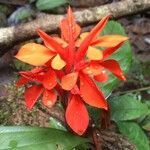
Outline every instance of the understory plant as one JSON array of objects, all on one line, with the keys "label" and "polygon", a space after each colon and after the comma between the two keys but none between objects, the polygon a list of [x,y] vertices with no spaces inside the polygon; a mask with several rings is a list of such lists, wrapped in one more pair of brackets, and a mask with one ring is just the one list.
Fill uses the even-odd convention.
[{"label": "understory plant", "polygon": [[[40,29],[36,30],[44,43],[44,45],[33,43],[28,43],[21,47],[21,48],[15,57],[20,60],[36,67],[29,71],[20,71],[21,78],[17,81],[17,85],[21,86],[25,84],[28,84],[25,91],[25,99],[27,108],[30,109],[34,106],[38,98],[42,95],[42,101],[44,105],[50,108],[55,104],[57,100],[61,101],[64,107],[65,111],[65,115],[66,121],[70,128],[77,134],[82,135],[86,130],[88,126],[89,122],[89,116],[85,104],[102,109],[108,110],[108,105],[104,95],[100,88],[97,87],[96,82],[107,82],[109,75],[108,71],[112,72],[115,76],[121,80],[125,80],[125,76],[124,76],[119,64],[116,60],[108,58],[112,55],[111,54],[118,50],[128,38],[124,36],[120,35],[112,35],[98,36],[105,26],[110,16],[105,17],[89,32],[81,33],[81,28],[75,21],[74,17],[72,13],[71,8],[68,9],[67,17],[62,20],[60,24],[61,33],[61,37],[52,37],[50,36]],[[102,47],[101,50],[96,47]]]},{"label": "understory plant", "polygon": [[[24,96],[27,109],[30,110],[35,106],[38,99],[42,101],[43,105],[50,109],[58,102],[61,103],[65,112],[65,120],[68,128],[68,132],[54,129],[31,127],[12,127],[8,130],[4,127],[0,129],[2,131],[6,130],[8,132],[13,130],[18,136],[12,134],[11,141],[6,142],[3,147],[19,148],[25,145],[24,147],[30,149],[32,144],[35,149],[43,150],[50,149],[55,149],[60,147],[65,150],[73,148],[88,141],[84,138],[78,137],[85,135],[88,127],[92,120],[90,111],[96,109],[107,114],[111,111],[115,112],[115,108],[117,111],[117,105],[110,100],[108,102],[107,100],[112,91],[118,84],[120,80],[126,81],[125,73],[127,73],[131,64],[131,49],[128,40],[121,25],[114,21],[108,22],[110,15],[103,17],[99,23],[89,32],[81,33],[81,27],[76,23],[75,18],[70,7],[68,8],[67,16],[60,21],[60,29],[61,33],[60,37],[53,37],[44,32],[42,29],[37,29],[38,34],[42,40],[44,44],[28,43],[21,47],[15,57],[25,63],[32,65],[33,69],[26,71],[19,71],[20,77],[17,82],[17,86],[25,86]],[[107,116],[101,115],[101,124],[105,124],[109,117]],[[25,144],[21,141],[17,142],[21,133],[25,139]],[[39,144],[44,138],[44,144]],[[113,121],[117,121],[112,116],[111,115]],[[70,131],[79,136],[73,135]],[[8,136],[4,135],[3,138]],[[36,140],[32,139],[36,138]]]}]

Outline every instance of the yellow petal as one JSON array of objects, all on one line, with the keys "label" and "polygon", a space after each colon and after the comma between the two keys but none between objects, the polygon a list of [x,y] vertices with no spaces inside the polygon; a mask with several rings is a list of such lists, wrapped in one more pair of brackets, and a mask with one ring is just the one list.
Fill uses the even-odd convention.
[{"label": "yellow petal", "polygon": [[103,58],[103,54],[102,51],[99,50],[99,49],[89,46],[87,53],[87,57],[91,60],[101,60]]},{"label": "yellow petal", "polygon": [[69,44],[62,39],[58,37],[54,37],[54,38],[58,43],[62,45],[62,47],[67,47],[68,45]]},{"label": "yellow petal", "polygon": [[80,34],[80,38],[83,40],[84,39],[88,36],[89,32],[82,32],[84,33]]},{"label": "yellow petal", "polygon": [[60,70],[66,65],[65,61],[62,59],[61,58],[59,54],[57,54],[52,61],[51,65],[53,69]]},{"label": "yellow petal", "polygon": [[61,81],[61,85],[63,89],[67,90],[71,90],[75,85],[77,81],[78,77],[78,73],[77,72],[73,72],[71,73],[66,75],[62,77]]},{"label": "yellow petal", "polygon": [[29,44],[25,44],[24,47],[23,45],[15,57],[20,60],[24,62],[35,66],[39,66],[43,65],[52,58],[55,54],[45,47],[39,44],[33,43],[27,43]]},{"label": "yellow petal", "polygon": [[92,45],[104,47],[113,47],[117,45],[122,42],[126,41],[126,40],[129,38],[124,36],[118,35],[108,35],[100,37],[92,43]]},{"label": "yellow petal", "polygon": [[80,33],[80,38],[76,40],[75,44],[77,48],[78,47],[79,47],[82,42],[86,37],[89,33],[90,32],[85,32],[81,34]]}]

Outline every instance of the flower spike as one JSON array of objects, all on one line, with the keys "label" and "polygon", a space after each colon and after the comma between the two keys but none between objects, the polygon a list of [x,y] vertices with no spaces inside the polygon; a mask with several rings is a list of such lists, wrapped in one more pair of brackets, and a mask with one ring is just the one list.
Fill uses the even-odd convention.
[{"label": "flower spike", "polygon": [[[60,25],[61,33],[61,37],[52,37],[50,36],[40,29],[36,30],[44,43],[44,45],[33,43],[26,44],[20,48],[19,52],[15,57],[20,60],[37,67],[29,71],[20,71],[21,78],[16,82],[17,86],[21,86],[27,84],[25,92],[25,97],[26,105],[29,110],[32,109],[38,99],[42,96],[42,102],[46,107],[50,108],[55,105],[55,104],[59,95],[64,105],[66,122],[71,129],[78,135],[83,135],[88,127],[89,121],[89,115],[85,105],[88,105],[108,111],[108,105],[105,97],[102,91],[97,86],[95,82],[101,82],[101,84],[109,80],[109,76],[108,71],[112,72],[115,76],[122,80],[125,80],[125,77],[118,62],[115,60],[109,58],[115,51],[119,49],[128,38],[120,35],[110,35],[98,36],[104,28],[108,21],[110,15],[105,17],[89,32],[84,33],[80,34],[81,30],[80,26],[75,22],[75,18],[72,11],[69,6],[66,17],[61,21]],[[96,46],[101,46],[104,50],[99,50]]]}]

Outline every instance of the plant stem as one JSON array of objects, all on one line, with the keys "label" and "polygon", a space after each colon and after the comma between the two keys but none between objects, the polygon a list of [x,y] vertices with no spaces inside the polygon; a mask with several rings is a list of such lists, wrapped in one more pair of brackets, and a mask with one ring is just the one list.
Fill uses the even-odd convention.
[{"label": "plant stem", "polygon": [[143,91],[150,90],[150,86],[146,87],[144,87],[132,90],[129,90],[121,92],[117,92],[117,94],[124,94],[128,93],[139,92]]}]

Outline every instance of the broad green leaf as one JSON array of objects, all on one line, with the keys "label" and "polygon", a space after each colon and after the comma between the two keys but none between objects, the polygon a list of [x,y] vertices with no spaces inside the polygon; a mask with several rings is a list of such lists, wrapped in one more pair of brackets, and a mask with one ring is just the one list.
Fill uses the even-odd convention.
[{"label": "broad green leaf", "polygon": [[65,131],[68,130],[64,127],[66,126],[63,126],[61,122],[56,119],[52,117],[50,117],[49,120],[49,124],[50,128],[58,129],[61,130]]},{"label": "broad green leaf", "polygon": [[[132,59],[132,55],[130,43],[127,40],[124,45],[113,54],[110,58],[113,59],[117,60],[119,63],[121,67],[125,74],[128,72],[131,64]],[[121,24],[115,21],[109,21],[105,28],[104,29],[102,33],[102,35],[108,35],[115,34],[127,36],[125,33],[124,29],[121,25]],[[101,84],[97,84],[102,88],[102,90],[104,93],[106,97],[108,97],[114,88],[118,85],[119,81],[114,75],[110,75],[109,81],[105,83]]]},{"label": "broad green leaf", "polygon": [[15,127],[0,127],[0,150],[61,150],[68,150],[72,149],[77,146],[81,144],[83,144],[88,141],[87,140],[83,138],[73,135],[65,131],[58,130],[49,128],[29,127],[13,126]]},{"label": "broad green leaf", "polygon": [[117,122],[120,132],[125,136],[132,142],[134,143],[137,149],[138,150],[150,150],[149,141],[147,137],[138,124],[133,122]]},{"label": "broad green leaf", "polygon": [[55,8],[65,4],[68,3],[68,0],[37,0],[36,5],[37,9],[40,10],[51,10]]},{"label": "broad green leaf", "polygon": [[142,128],[145,130],[150,132],[150,121],[149,121],[143,125]]},{"label": "broad green leaf", "polygon": [[114,97],[110,100],[109,100],[111,115],[111,119],[115,121],[120,121],[136,119],[140,117],[144,117],[142,116],[147,115],[149,110],[148,109],[147,105],[136,99],[136,97],[132,95],[124,95],[120,96],[116,96]]},{"label": "broad green leaf", "polygon": [[150,113],[149,115],[145,117],[144,121],[142,123],[142,128],[145,130],[150,132]]}]

